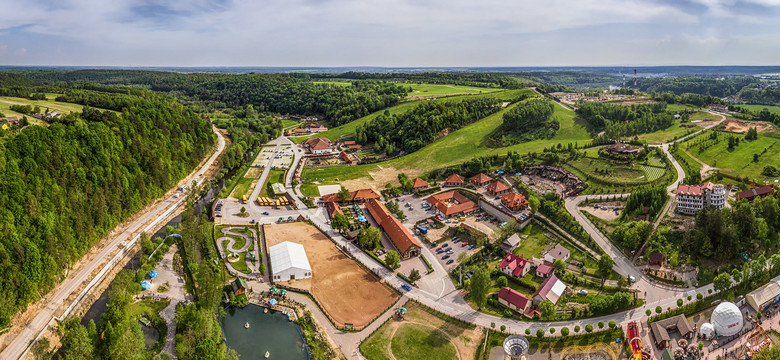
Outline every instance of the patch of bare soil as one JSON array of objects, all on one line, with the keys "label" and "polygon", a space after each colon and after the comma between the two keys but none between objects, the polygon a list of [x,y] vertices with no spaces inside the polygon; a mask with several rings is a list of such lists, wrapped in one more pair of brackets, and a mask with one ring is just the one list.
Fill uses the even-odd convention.
[{"label": "patch of bare soil", "polygon": [[366,177],[343,181],[342,185],[351,191],[368,188],[376,190],[384,189],[385,186],[388,182],[394,186],[399,186],[398,176],[401,172],[405,173],[409,178],[414,178],[422,174],[423,170],[413,169],[408,169],[404,171],[400,171],[394,167],[390,167],[384,168],[380,166],[378,171],[369,172],[370,178]]},{"label": "patch of bare soil", "polygon": [[773,127],[770,123],[762,122],[756,122],[728,119],[723,123],[726,131],[740,133],[745,133],[751,128],[756,128],[757,132],[762,132]]},{"label": "patch of bare soil", "polygon": [[[614,201],[608,202],[598,203],[599,207],[598,210],[591,205],[581,206],[581,210],[585,211],[603,220],[608,221],[614,221],[620,216],[620,212],[617,212],[613,210],[616,207],[623,209],[626,203],[623,201]],[[605,206],[609,209],[604,209]]]}]

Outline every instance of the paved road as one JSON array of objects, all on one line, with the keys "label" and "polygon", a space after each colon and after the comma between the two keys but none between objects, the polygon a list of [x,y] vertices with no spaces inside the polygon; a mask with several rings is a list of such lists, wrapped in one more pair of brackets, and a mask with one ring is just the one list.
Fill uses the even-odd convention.
[{"label": "paved road", "polygon": [[[264,168],[261,176],[256,184],[251,195],[248,200],[249,203],[254,203],[258,197],[265,184],[265,181],[271,171],[273,162],[279,151],[281,144],[277,143],[275,148],[273,154]],[[260,154],[257,155],[260,156]]]},{"label": "paved road", "polygon": [[[31,345],[55,318],[57,310],[64,305],[70,305],[59,317],[67,317],[72,309],[80,302],[87,290],[99,282],[119,260],[128,254],[130,249],[140,236],[140,233],[150,231],[177,209],[185,203],[186,197],[172,194],[167,198],[163,200],[129,224],[119,234],[110,233],[104,247],[78,272],[69,275],[56,289],[53,296],[39,312],[0,354],[0,359],[19,359],[26,355]],[[202,175],[214,163],[219,155],[225,150],[225,138],[214,129],[218,139],[216,150],[205,163],[179,183],[178,187],[196,181],[198,185],[205,179]],[[121,249],[119,253],[110,258],[117,249]],[[74,301],[69,299],[72,295],[77,295]],[[111,259],[108,264],[104,265],[105,261]],[[96,276],[92,275],[97,272]]]}]

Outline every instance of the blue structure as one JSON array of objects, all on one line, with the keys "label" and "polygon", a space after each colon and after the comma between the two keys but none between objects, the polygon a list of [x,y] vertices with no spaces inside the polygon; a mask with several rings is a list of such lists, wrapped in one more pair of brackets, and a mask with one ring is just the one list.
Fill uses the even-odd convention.
[{"label": "blue structure", "polygon": [[141,286],[143,290],[147,290],[151,288],[152,285],[150,281],[146,280],[141,282]]},{"label": "blue structure", "polygon": [[155,278],[159,275],[157,271],[153,270],[149,272],[148,275],[151,278]]}]

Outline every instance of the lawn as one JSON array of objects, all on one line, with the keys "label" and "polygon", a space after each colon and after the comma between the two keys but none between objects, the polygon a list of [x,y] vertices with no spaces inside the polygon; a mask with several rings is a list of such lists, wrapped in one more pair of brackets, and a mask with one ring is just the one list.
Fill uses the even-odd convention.
[{"label": "lawn", "polygon": [[242,176],[238,181],[234,189],[230,194],[230,198],[241,199],[245,195],[247,195],[251,191],[250,187],[252,182],[258,179],[250,178]]},{"label": "lawn", "polygon": [[318,186],[323,184],[303,183],[300,188],[301,192],[304,196],[311,197],[318,197],[320,196],[318,188]]},{"label": "lawn", "polygon": [[[548,147],[553,144],[584,143],[591,139],[584,125],[575,119],[575,113],[556,105],[554,117],[560,122],[560,129],[553,139],[536,140],[502,148],[490,148],[486,146],[488,135],[501,125],[503,120],[502,115],[516,103],[504,110],[464,127],[433,143],[411,154],[382,163],[344,167],[330,167],[304,170],[303,179],[315,181],[322,179],[326,181],[340,181],[367,177],[368,173],[379,170],[379,165],[383,168],[393,167],[400,171],[409,170],[432,170],[438,168],[461,163],[476,157],[491,155],[502,155],[510,151],[514,151],[522,153],[533,152],[541,152],[544,147]],[[524,89],[522,91],[531,92]]]},{"label": "lawn", "polygon": [[[700,173],[701,169],[701,164],[693,159],[693,158],[680,147],[678,151],[673,154],[676,159],[680,162],[687,176],[693,174]],[[685,163],[687,163],[687,167],[686,168]],[[685,162],[681,161],[684,160]]]},{"label": "lawn", "polygon": [[403,360],[407,359],[411,360],[420,358],[421,354],[425,354],[425,358],[431,360],[445,360],[457,358],[455,348],[443,332],[423,325],[409,323],[399,327],[393,337],[390,344],[392,353],[395,358],[399,360]]},{"label": "lawn", "polygon": [[765,108],[767,109],[772,113],[776,114],[780,114],[780,106],[760,105],[739,105],[737,106],[742,107],[757,113],[761,111]]},{"label": "lawn", "polygon": [[266,197],[277,198],[273,195],[273,191],[271,185],[274,183],[280,183],[285,184],[284,177],[285,171],[283,170],[272,169],[269,174],[263,187],[260,192],[259,196]]},{"label": "lawn", "polygon": [[401,84],[404,86],[408,86],[412,88],[412,91],[407,96],[421,96],[442,95],[465,94],[477,94],[500,91],[504,89],[496,88],[490,88],[474,87],[454,85],[444,84]]},{"label": "lawn", "polygon": [[526,259],[530,259],[535,257],[540,258],[544,247],[548,244],[549,240],[545,234],[545,229],[540,225],[533,223],[531,223],[524,228],[520,233],[522,235],[528,235],[527,239],[523,239],[520,245],[512,251],[513,253]]},{"label": "lawn", "polygon": [[47,110],[45,108],[65,114],[73,112],[81,112],[84,106],[79,104],[60,102],[49,100],[32,100],[14,97],[0,97],[0,110],[7,109],[10,105],[9,103],[20,103],[33,106],[37,105],[41,108],[41,112]]},{"label": "lawn", "polygon": [[[764,176],[760,174],[765,166],[772,165],[777,167],[780,162],[780,139],[759,135],[758,139],[753,141],[744,141],[744,136],[739,136],[742,141],[733,149],[728,149],[727,144],[728,133],[720,133],[720,142],[704,150],[700,154],[697,147],[693,147],[688,150],[691,154],[707,164],[716,167],[724,169],[724,172],[734,175],[744,176],[761,181],[775,179]],[[754,153],[760,155],[758,162],[752,162]],[[766,149],[766,153],[760,154]],[[693,142],[689,143],[692,147]]]},{"label": "lawn", "polygon": [[[324,137],[332,140],[337,139],[343,136],[350,135],[354,133],[358,126],[362,125],[387,111],[391,114],[399,114],[410,110],[425,100],[411,100],[389,108],[381,110],[355,120],[343,125],[315,135],[307,136],[291,137],[291,140],[297,143],[301,143],[311,136]],[[447,101],[477,97],[482,96],[487,96],[504,100],[511,100],[516,98],[525,93],[529,95],[536,94],[529,90],[522,89],[520,90],[497,91],[492,93],[479,95],[467,95],[455,97],[435,99],[427,101]]]},{"label": "lawn", "polygon": [[688,128],[682,127],[680,121],[676,121],[673,125],[667,128],[650,133],[643,134],[638,136],[640,141],[651,144],[657,144],[669,142],[677,139],[693,132],[700,130],[699,127]]},{"label": "lawn", "polygon": [[697,120],[712,121],[718,121],[722,118],[718,115],[716,115],[708,112],[700,111],[691,115],[690,119],[688,120],[693,121]]},{"label": "lawn", "polygon": [[666,170],[665,168],[661,167],[657,167],[645,165],[640,165],[640,170],[644,171],[647,181],[653,181],[663,176],[663,175]]},{"label": "lawn", "polygon": [[484,341],[483,329],[459,321],[433,311],[413,301],[408,301],[405,306],[408,311],[403,320],[393,317],[383,324],[372,334],[360,344],[360,351],[365,358],[373,360],[406,359],[420,359],[423,353],[427,359],[474,359],[477,347]]},{"label": "lawn", "polygon": [[291,127],[296,125],[300,123],[300,121],[295,119],[281,119],[282,127],[285,128]]}]

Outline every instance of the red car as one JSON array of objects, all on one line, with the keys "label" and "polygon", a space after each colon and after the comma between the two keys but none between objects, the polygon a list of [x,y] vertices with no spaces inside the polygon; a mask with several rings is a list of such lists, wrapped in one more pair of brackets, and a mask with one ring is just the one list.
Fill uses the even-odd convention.
[{"label": "red car", "polygon": [[460,245],[463,247],[465,247],[469,245],[468,243],[464,242]]}]

